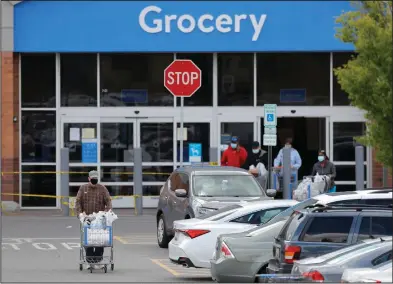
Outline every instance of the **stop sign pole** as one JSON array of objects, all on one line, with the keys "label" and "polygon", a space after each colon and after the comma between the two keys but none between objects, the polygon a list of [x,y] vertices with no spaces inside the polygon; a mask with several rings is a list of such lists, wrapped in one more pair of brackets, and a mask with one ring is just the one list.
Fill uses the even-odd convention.
[{"label": "stop sign pole", "polygon": [[175,97],[180,97],[181,102],[180,119],[180,166],[183,166],[184,130],[184,97],[190,97],[201,87],[201,83],[202,73],[198,66],[194,62],[190,60],[174,60],[164,71],[164,85],[169,92]]}]

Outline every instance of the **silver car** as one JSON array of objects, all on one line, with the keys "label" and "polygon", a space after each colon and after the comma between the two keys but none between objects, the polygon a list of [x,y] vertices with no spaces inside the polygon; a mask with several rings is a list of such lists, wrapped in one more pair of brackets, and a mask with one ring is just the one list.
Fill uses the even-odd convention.
[{"label": "silver car", "polygon": [[339,283],[342,277],[344,270],[348,268],[371,268],[388,261],[392,259],[392,237],[385,237],[383,238],[365,240],[355,244],[318,257],[307,258],[303,260],[295,261],[291,274],[294,276],[303,276],[310,280],[315,281],[332,282]]},{"label": "silver car", "polygon": [[191,166],[176,169],[171,175],[161,189],[156,218],[157,218],[157,237],[158,245],[163,248],[168,246],[170,240],[174,234],[173,229],[173,222],[177,220],[189,219],[203,215],[207,213],[236,203],[272,199],[276,194],[275,190],[270,189],[265,192],[255,178],[247,171],[243,169],[233,167],[203,166]]}]

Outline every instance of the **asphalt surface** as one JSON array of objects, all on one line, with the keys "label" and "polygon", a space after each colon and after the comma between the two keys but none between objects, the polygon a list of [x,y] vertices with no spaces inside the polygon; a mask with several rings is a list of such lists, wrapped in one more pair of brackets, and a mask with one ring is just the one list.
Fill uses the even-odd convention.
[{"label": "asphalt surface", "polygon": [[205,269],[186,268],[172,264],[168,260],[168,250],[157,247],[156,238],[156,227],[154,215],[154,211],[148,211],[142,216],[119,215],[119,219],[114,223],[114,255],[115,269],[106,274],[101,270],[95,270],[92,274],[87,270],[79,271],[79,253],[80,231],[79,222],[76,217],[40,216],[19,215],[11,216],[2,216],[2,273],[1,282],[37,282],[41,283],[72,282],[76,283],[91,282],[199,282],[212,282],[209,270]]}]

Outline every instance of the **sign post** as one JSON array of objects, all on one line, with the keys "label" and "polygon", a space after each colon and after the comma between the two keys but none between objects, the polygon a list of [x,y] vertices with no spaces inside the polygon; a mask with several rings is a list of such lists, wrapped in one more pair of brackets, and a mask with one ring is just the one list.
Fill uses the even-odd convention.
[{"label": "sign post", "polygon": [[164,85],[169,92],[175,97],[181,97],[180,124],[180,166],[183,166],[184,130],[184,97],[190,97],[201,87],[202,81],[202,73],[198,66],[194,62],[190,60],[174,60],[164,71]]},{"label": "sign post", "polygon": [[268,147],[268,183],[267,183],[269,188],[272,188],[273,184],[272,177],[272,165],[273,161],[272,156],[272,146],[277,146],[277,119],[276,112],[277,104],[264,104],[264,126],[263,145]]}]

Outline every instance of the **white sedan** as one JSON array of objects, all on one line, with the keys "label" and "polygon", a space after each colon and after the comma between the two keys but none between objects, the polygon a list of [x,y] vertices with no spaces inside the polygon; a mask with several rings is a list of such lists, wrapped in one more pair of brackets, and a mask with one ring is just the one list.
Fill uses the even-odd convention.
[{"label": "white sedan", "polygon": [[363,282],[380,283],[392,283],[392,260],[390,260],[372,268],[348,269],[345,270],[342,276],[341,281],[343,283]]},{"label": "white sedan", "polygon": [[196,218],[184,220],[174,221],[174,227],[175,235],[169,244],[169,259],[173,262],[187,267],[206,268],[210,268],[210,260],[215,250],[215,246],[217,238],[220,234],[241,232],[246,231],[256,226],[267,222],[276,215],[290,207],[294,206],[298,202],[294,200],[263,200],[265,201],[248,202],[232,205]]}]

